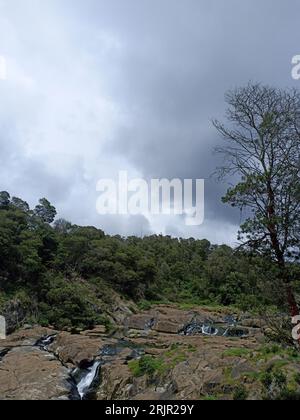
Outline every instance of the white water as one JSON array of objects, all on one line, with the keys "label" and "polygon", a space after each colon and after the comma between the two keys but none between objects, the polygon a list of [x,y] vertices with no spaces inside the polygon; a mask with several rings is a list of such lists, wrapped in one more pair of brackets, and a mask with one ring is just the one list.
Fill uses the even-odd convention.
[{"label": "white water", "polygon": [[48,350],[48,346],[52,344],[55,339],[57,335],[58,334],[53,334],[51,335],[45,336],[40,339],[35,345],[46,351]]},{"label": "white water", "polygon": [[96,361],[93,365],[93,366],[88,369],[89,372],[82,378],[77,387],[80,396],[82,400],[91,386],[95,378],[98,368],[99,367],[101,363],[100,361]]},{"label": "white water", "polygon": [[202,333],[203,335],[214,336],[218,335],[219,332],[218,329],[215,328],[210,326],[203,325],[202,328]]},{"label": "white water", "polygon": [[53,337],[55,336],[50,336],[46,338],[45,339],[42,344],[45,346],[49,345],[49,343],[50,345],[52,340],[53,342]]}]

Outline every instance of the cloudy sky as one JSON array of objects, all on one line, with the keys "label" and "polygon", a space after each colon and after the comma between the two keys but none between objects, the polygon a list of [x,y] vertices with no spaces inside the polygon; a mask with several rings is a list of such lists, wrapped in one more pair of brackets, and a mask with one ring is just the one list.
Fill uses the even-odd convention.
[{"label": "cloudy sky", "polygon": [[[215,183],[210,177],[218,163],[212,149],[220,141],[211,123],[212,117],[222,118],[225,110],[224,92],[252,80],[283,87],[300,85],[291,78],[291,58],[300,52],[299,0],[71,0],[0,0],[0,53],[7,61],[7,80],[0,82],[0,188],[25,199],[33,206],[44,195],[56,206],[60,216],[79,224],[93,224],[112,234],[148,234],[154,232],[186,237],[207,238],[216,243],[233,243],[241,216],[220,203],[220,198],[228,185]],[[95,204],[97,199],[96,184],[99,178],[116,177],[119,170],[127,170],[132,177],[155,178],[206,178],[205,223],[198,227],[186,227],[183,219],[178,217],[102,216],[97,214]]]}]

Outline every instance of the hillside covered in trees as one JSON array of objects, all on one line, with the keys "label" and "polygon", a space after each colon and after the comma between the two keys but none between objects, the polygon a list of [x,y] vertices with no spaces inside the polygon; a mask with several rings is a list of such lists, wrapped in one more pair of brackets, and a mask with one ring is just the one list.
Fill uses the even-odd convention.
[{"label": "hillside covered in trees", "polygon": [[[285,298],[275,266],[266,258],[235,250],[226,245],[220,246],[211,245],[208,240],[181,239],[159,236],[123,238],[119,236],[109,236],[94,227],[79,227],[61,219],[55,221],[56,209],[44,198],[33,210],[21,199],[10,196],[7,192],[1,192],[0,197],[0,305],[3,313],[12,305],[19,306],[21,313],[21,321],[35,322],[45,325],[53,325],[59,328],[72,327],[90,327],[99,322],[105,321],[105,315],[99,300],[109,303],[112,293],[116,292],[125,298],[131,299],[142,307],[146,307],[153,302],[171,302],[183,304],[222,305],[233,305],[245,310],[274,305],[281,310],[285,310]],[[289,267],[295,278],[299,270],[297,265]]]}]

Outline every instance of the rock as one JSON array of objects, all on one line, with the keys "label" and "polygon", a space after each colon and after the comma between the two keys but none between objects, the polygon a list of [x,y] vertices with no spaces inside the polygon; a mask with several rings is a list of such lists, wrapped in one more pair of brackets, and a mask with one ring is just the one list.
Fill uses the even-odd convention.
[{"label": "rock", "polygon": [[245,373],[254,372],[254,370],[247,360],[241,359],[243,360],[237,360],[234,364],[231,374],[232,378],[235,379],[241,378]]},{"label": "rock", "polygon": [[27,315],[26,310],[23,306],[21,302],[19,300],[15,300],[7,303],[4,308],[2,315],[3,315],[6,321],[6,328],[7,334],[9,334],[13,333],[16,329],[21,327],[25,320]]},{"label": "rock", "polygon": [[224,381],[224,377],[222,369],[214,369],[216,370],[211,370],[207,371],[203,374],[203,378],[202,380],[203,382],[202,386],[201,391],[204,395],[213,393],[212,394],[216,392],[216,390],[220,389],[221,385]]},{"label": "rock", "polygon": [[114,322],[119,325],[124,323],[126,319],[134,313],[138,312],[137,307],[132,301],[127,301],[120,297],[120,295],[112,291],[111,292],[111,297],[107,313],[113,321]]},{"label": "rock", "polygon": [[184,324],[180,324],[168,321],[169,320],[164,320],[160,319],[157,323],[155,327],[154,327],[157,332],[167,333],[172,334],[178,334],[178,333],[184,326]]},{"label": "rock", "polygon": [[23,327],[24,330],[31,330],[33,327],[33,325],[29,324],[24,324]]},{"label": "rock", "polygon": [[126,320],[125,325],[128,328],[132,330],[141,330],[150,329],[155,325],[157,318],[157,313],[155,312],[146,312],[148,313],[136,314],[131,316]]},{"label": "rock", "polygon": [[266,326],[266,322],[261,319],[257,318],[247,318],[249,319],[244,319],[240,322],[241,326],[246,327],[257,329],[260,329]]},{"label": "rock", "polygon": [[57,331],[47,328],[39,327],[35,327],[30,329],[23,329],[16,332],[8,336],[7,339],[0,342],[1,346],[9,348],[30,346],[34,346],[41,337],[58,333]]},{"label": "rock", "polygon": [[[126,319],[125,326],[131,330],[141,330],[146,331],[151,330],[160,333],[177,334],[185,328],[188,325],[192,323],[197,324],[200,328],[204,324],[214,324],[220,326],[220,325],[226,330],[228,326],[224,320],[224,314],[223,316],[218,312],[211,312],[206,309],[199,308],[189,311],[182,310],[172,305],[159,305],[153,309],[142,313],[133,315]],[[245,327],[241,327],[240,330],[247,332],[249,332]],[[233,327],[231,327],[232,331],[238,331]]]},{"label": "rock", "polygon": [[136,395],[134,399],[137,401],[156,401],[163,400],[162,394],[159,393],[154,391],[149,390]]},{"label": "rock", "polygon": [[58,335],[56,339],[53,343],[49,348],[50,351],[54,352],[61,361],[66,364],[72,364],[78,366],[81,362],[85,361],[91,361],[99,354],[100,350],[105,343],[101,338],[93,338],[82,335],[73,335],[67,332],[63,332]]},{"label": "rock", "polygon": [[58,400],[60,399],[67,400],[72,387],[68,382],[69,373],[67,369],[60,364],[53,356],[36,348],[30,347],[13,348],[4,358],[0,365],[0,400]]},{"label": "rock", "polygon": [[239,338],[247,337],[249,336],[250,330],[243,327],[237,326],[233,327],[229,327],[227,331],[227,337],[241,337]]},{"label": "rock", "polygon": [[107,400],[130,399],[134,395],[136,391],[136,387],[134,383],[133,384],[134,380],[128,366],[123,364],[124,362],[117,361],[111,364],[102,366],[101,375],[102,380],[101,385],[97,393],[97,400]]},{"label": "rock", "polygon": [[[158,305],[154,309],[133,315],[128,308],[126,320],[114,331],[113,338],[107,336],[104,326],[98,326],[91,330],[74,334],[67,332],[59,332],[49,328],[29,327],[14,333],[0,343],[0,399],[67,399],[74,389],[69,380],[70,371],[82,373],[95,359],[101,361],[101,382],[96,384],[93,398],[100,400],[193,400],[216,396],[231,400],[237,383],[247,387],[250,399],[259,396],[255,379],[247,377],[246,373],[251,372],[262,371],[269,365],[264,359],[259,362],[257,357],[247,357],[248,352],[237,351],[244,348],[259,356],[262,338],[261,329],[245,326],[241,320],[241,326],[231,327],[231,331],[248,331],[250,336],[242,338],[233,337],[193,335],[189,336],[177,334],[182,327],[192,322],[199,323],[211,322],[215,324],[219,320],[222,330],[228,324],[220,322],[225,316],[219,311],[213,312],[200,308],[189,311],[181,310],[171,305]],[[163,368],[156,369],[154,363],[154,372],[136,378],[129,366],[130,360],[142,358],[144,354],[156,359]],[[43,337],[55,335],[54,341],[47,341],[43,351],[34,345]],[[297,370],[294,366],[296,362],[289,365],[291,378]],[[270,361],[275,362],[282,360],[279,355]],[[127,311],[123,307],[122,314]],[[76,396],[76,391],[71,394]]]},{"label": "rock", "polygon": [[106,327],[104,326],[97,326],[91,330],[86,331],[82,331],[80,334],[85,336],[94,338],[95,337],[102,337],[106,332]]}]

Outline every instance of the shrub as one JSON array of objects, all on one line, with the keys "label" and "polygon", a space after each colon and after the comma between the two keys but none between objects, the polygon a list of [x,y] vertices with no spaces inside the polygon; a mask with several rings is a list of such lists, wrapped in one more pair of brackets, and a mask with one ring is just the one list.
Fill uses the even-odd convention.
[{"label": "shrub", "polygon": [[248,397],[248,392],[245,386],[241,385],[237,387],[234,392],[233,397],[234,400],[246,400]]},{"label": "shrub", "polygon": [[40,305],[40,319],[42,324],[51,324],[60,329],[73,327],[86,328],[92,328],[94,325],[102,323],[103,319],[97,307],[93,302],[93,297],[88,287],[83,283],[69,281],[64,278],[59,276],[52,275],[48,276],[44,291],[45,295],[43,301]]},{"label": "shrub", "polygon": [[134,376],[138,377],[142,376],[147,375],[152,378],[156,373],[163,373],[165,370],[166,366],[163,360],[149,356],[144,356],[140,359],[129,362],[129,367]]}]

